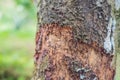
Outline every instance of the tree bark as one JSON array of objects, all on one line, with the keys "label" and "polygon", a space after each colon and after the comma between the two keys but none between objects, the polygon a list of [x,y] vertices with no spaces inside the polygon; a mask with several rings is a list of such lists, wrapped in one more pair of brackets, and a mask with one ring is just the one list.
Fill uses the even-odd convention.
[{"label": "tree bark", "polygon": [[35,58],[35,68],[34,75],[32,79],[33,80],[114,80],[115,70],[115,68],[112,62],[113,62],[114,52],[114,39],[113,35],[115,26],[115,22],[111,12],[112,10],[109,0],[39,0],[37,5],[38,11],[38,27],[36,35],[36,46],[34,58]]}]

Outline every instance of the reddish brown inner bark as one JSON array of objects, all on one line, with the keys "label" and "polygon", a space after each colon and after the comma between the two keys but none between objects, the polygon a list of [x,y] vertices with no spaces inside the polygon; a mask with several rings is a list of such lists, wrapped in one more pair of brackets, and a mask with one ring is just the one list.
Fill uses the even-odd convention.
[{"label": "reddish brown inner bark", "polygon": [[[36,36],[36,52],[35,57],[36,61],[35,61],[37,69],[38,68],[40,68],[40,70],[38,74],[44,74],[45,80],[91,80],[95,79],[95,77],[100,80],[113,80],[114,76],[114,70],[111,65],[112,60],[112,56],[107,55],[103,53],[102,48],[98,48],[96,43],[94,42],[90,45],[86,44],[81,41],[77,40],[74,40],[73,33],[72,29],[68,26],[61,27],[56,24],[51,24],[49,25],[45,25],[41,27]],[[87,69],[88,67],[90,71],[82,73],[81,74],[80,69]],[[84,79],[82,79],[81,75],[84,75]],[[48,61],[45,61],[46,60]]]}]

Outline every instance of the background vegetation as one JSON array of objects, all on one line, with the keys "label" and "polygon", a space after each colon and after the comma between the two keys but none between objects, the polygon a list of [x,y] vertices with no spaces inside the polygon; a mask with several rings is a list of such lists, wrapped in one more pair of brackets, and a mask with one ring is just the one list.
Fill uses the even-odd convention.
[{"label": "background vegetation", "polygon": [[[30,78],[32,75],[34,63],[33,62],[33,58],[35,46],[35,40],[34,42],[35,37],[36,25],[37,24],[36,17],[36,10],[34,5],[32,1],[33,0],[0,0],[0,80],[30,80]],[[116,80],[120,80],[120,48],[117,47],[120,47],[120,29],[118,26],[116,33],[117,31],[119,34],[116,40],[119,42],[116,44],[117,48],[116,52],[117,54],[117,71]],[[117,15],[117,19],[120,20],[120,16],[118,13]],[[119,21],[118,22],[119,24]]]},{"label": "background vegetation", "polygon": [[0,0],[0,80],[30,80],[30,76],[32,75],[34,63],[33,62],[33,58],[35,46],[35,40],[34,42],[35,37],[36,25],[36,12],[35,7],[32,1],[33,0]]}]

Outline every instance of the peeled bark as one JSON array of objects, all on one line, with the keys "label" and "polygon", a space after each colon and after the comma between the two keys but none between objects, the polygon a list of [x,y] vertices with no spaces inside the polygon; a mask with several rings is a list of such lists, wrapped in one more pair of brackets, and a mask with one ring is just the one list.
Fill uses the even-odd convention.
[{"label": "peeled bark", "polygon": [[113,34],[115,25],[114,24],[114,20],[111,15],[111,7],[107,0],[42,0],[38,1],[38,29],[36,35],[36,52],[34,56],[35,60],[35,68],[34,75],[32,79],[35,80],[112,80],[114,79],[115,71],[115,67],[113,67],[112,63],[114,55],[114,41]]}]

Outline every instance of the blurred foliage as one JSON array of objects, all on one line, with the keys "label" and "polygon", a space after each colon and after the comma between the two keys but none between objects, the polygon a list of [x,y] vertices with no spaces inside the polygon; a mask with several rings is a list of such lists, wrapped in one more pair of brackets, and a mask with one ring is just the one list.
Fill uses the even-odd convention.
[{"label": "blurred foliage", "polygon": [[30,80],[30,78],[32,75],[34,63],[33,62],[33,57],[35,46],[34,40],[35,36],[36,26],[36,10],[32,1],[30,0],[0,0],[0,80]]},{"label": "blurred foliage", "polygon": [[2,32],[0,32],[1,39],[2,38],[0,42],[1,45],[0,46],[1,47],[0,52],[0,80],[18,80],[20,79],[18,78],[23,78],[19,80],[25,80],[27,79],[25,78],[30,78],[31,75],[33,70],[33,61],[32,57],[34,52],[34,44],[32,44],[30,43],[34,41],[33,33],[32,35],[31,32],[26,33],[21,31],[21,30],[13,32],[9,30]]},{"label": "blurred foliage", "polygon": [[117,22],[117,26],[116,31],[118,35],[117,34],[118,46],[120,49],[120,8],[119,10],[115,10],[115,15]]},{"label": "blurred foliage", "polygon": [[35,13],[34,15],[35,11],[34,7],[33,9],[33,4],[30,3],[33,3],[32,0],[14,0],[16,4],[16,5],[23,6],[24,9],[28,12],[33,13],[31,14],[28,13],[29,17],[34,17]]},{"label": "blurred foliage", "polygon": [[6,28],[6,26],[10,25],[10,29],[12,28],[11,27],[17,30],[18,29],[24,25],[28,24],[28,21],[30,24],[32,20],[32,22],[35,21],[36,12],[34,11],[36,11],[33,3],[31,0],[1,0],[0,3],[0,20],[2,27],[3,25],[2,29],[8,28],[7,26]]}]

